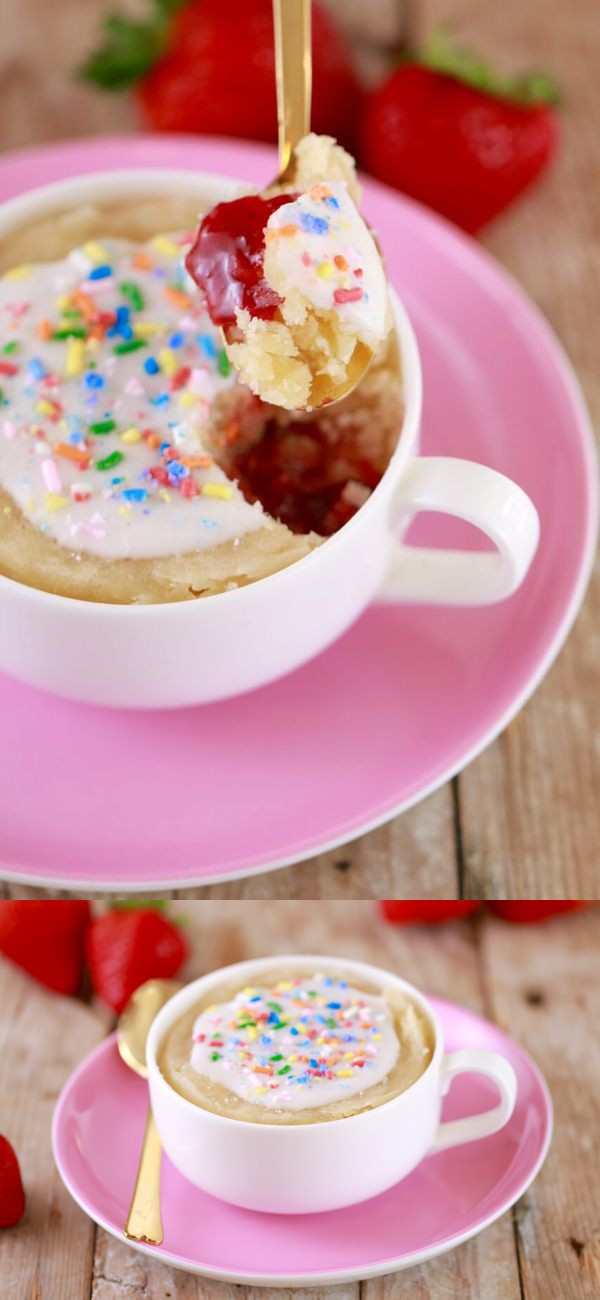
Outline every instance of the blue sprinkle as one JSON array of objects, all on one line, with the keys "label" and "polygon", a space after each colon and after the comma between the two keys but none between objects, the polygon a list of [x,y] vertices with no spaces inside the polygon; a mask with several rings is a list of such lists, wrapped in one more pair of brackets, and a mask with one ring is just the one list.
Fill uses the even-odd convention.
[{"label": "blue sprinkle", "polygon": [[340,205],[338,200],[335,196],[331,195],[326,197],[325,202],[331,207],[335,209],[339,209]]},{"label": "blue sprinkle", "polygon": [[341,1009],[342,1004],[339,1002],[332,1002],[334,1001],[327,1003],[327,1007],[330,1009]]},{"label": "blue sprinkle", "polygon": [[43,378],[47,373],[44,365],[40,358],[34,356],[28,363],[27,369],[32,378],[37,379]]},{"label": "blue sprinkle", "polygon": [[103,376],[94,371],[87,371],[84,377],[85,386],[90,389],[99,389],[103,387],[105,383]]},{"label": "blue sprinkle", "polygon": [[189,476],[190,472],[189,468],[178,461],[174,460],[169,463],[167,467],[168,478],[171,483],[175,483]]},{"label": "blue sprinkle", "polygon": [[309,233],[314,233],[320,235],[328,234],[329,226],[327,219],[316,216],[310,213],[300,213],[300,228]]},{"label": "blue sprinkle", "polygon": [[296,1082],[299,1084],[303,1084],[308,1082],[308,1077],[307,1073],[302,1075],[297,1077],[297,1078]]},{"label": "blue sprinkle", "polygon": [[297,1036],[299,1032],[297,1028],[291,1026],[290,1030],[290,1034],[294,1036]]},{"label": "blue sprinkle", "polygon": [[163,441],[160,445],[159,449],[162,455],[166,450],[170,449],[171,445],[168,441]]},{"label": "blue sprinkle", "polygon": [[122,496],[126,500],[139,502],[147,499],[148,495],[148,491],[144,488],[132,488],[123,490]]},{"label": "blue sprinkle", "polygon": [[207,334],[201,334],[197,336],[197,341],[205,356],[209,359],[216,359],[218,355],[218,350],[212,336]]},{"label": "blue sprinkle", "polygon": [[176,332],[169,337],[168,343],[171,348],[176,349],[182,346],[184,342],[184,336],[181,332]]},{"label": "blue sprinkle", "polygon": [[98,280],[110,277],[112,274],[112,267],[106,264],[93,268],[90,272],[88,278],[91,280]]},{"label": "blue sprinkle", "polygon": [[327,977],[323,982],[326,987],[332,986],[334,982],[334,981],[331,977]]},{"label": "blue sprinkle", "polygon": [[151,375],[159,372],[160,368],[156,360],[152,356],[144,361],[144,368],[147,373]]},{"label": "blue sprinkle", "polygon": [[317,1060],[314,1058],[309,1058],[309,1066],[314,1069],[316,1069],[318,1064]]},{"label": "blue sprinkle", "polygon": [[[265,1046],[272,1044],[272,1036],[264,1035],[260,1039],[260,1043]],[[251,999],[254,1000],[256,999]]]},{"label": "blue sprinkle", "polygon": [[156,406],[163,406],[169,403],[170,399],[169,394],[164,392],[157,395],[157,397],[151,399],[152,404]]},{"label": "blue sprinkle", "polygon": [[121,476],[118,476],[111,478],[111,485],[116,486],[122,482],[123,482],[123,477]]},{"label": "blue sprinkle", "polygon": [[249,1001],[253,1003],[256,1002],[261,1001],[262,999],[261,995],[256,995],[249,999]]},{"label": "blue sprinkle", "polygon": [[324,1024],[328,1023],[325,1017],[321,1015],[318,1015],[314,1017],[318,1023]]}]

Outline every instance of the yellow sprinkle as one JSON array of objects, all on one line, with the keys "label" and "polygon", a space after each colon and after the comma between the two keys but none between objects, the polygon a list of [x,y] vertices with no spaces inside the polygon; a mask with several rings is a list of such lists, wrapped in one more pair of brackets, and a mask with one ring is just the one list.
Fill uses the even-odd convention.
[{"label": "yellow sprinkle", "polygon": [[162,370],[167,377],[171,377],[176,373],[179,368],[179,363],[176,355],[173,349],[167,347],[158,350],[158,361]]},{"label": "yellow sprinkle", "polygon": [[196,403],[196,395],[187,389],[179,394],[178,403],[181,407],[188,408]]},{"label": "yellow sprinkle", "polygon": [[297,1061],[297,1055],[293,1054],[287,1057],[287,1063],[291,1064]]},{"label": "yellow sprinkle", "polygon": [[84,340],[76,338],[71,338],[68,343],[65,366],[65,372],[67,377],[75,377],[81,374],[85,366],[85,344]]},{"label": "yellow sprinkle", "polygon": [[256,1086],[255,1088],[255,1092],[257,1095],[264,1094],[267,1090],[265,1086]]},{"label": "yellow sprinkle", "polygon": [[55,408],[52,403],[51,403],[45,399],[40,399],[36,404],[35,411],[42,415],[53,415],[55,412]]},{"label": "yellow sprinkle", "polygon": [[119,515],[126,518],[132,513],[131,507],[125,506],[120,506],[118,510]]},{"label": "yellow sprinkle", "polygon": [[171,500],[171,494],[167,491],[165,489],[161,489],[159,493],[160,498],[168,504]]},{"label": "yellow sprinkle", "polygon": [[155,334],[159,332],[163,329],[163,325],[153,322],[138,322],[136,321],[134,325],[134,331],[135,335],[144,336]]},{"label": "yellow sprinkle", "polygon": [[374,1040],[381,1040],[382,1038],[382,1034],[380,1033],[376,1033],[372,1036]]},{"label": "yellow sprinkle", "polygon": [[245,988],[242,991],[244,995],[252,995],[256,992],[255,988],[249,986]]},{"label": "yellow sprinkle", "polygon": [[344,1054],[344,1058],[342,1059],[352,1059],[354,1055],[354,1053],[350,1051]]},{"label": "yellow sprinkle", "polygon": [[89,259],[97,263],[101,263],[107,261],[109,256],[108,252],[102,245],[97,242],[92,240],[87,242],[84,246],[84,252]]},{"label": "yellow sprinkle", "polygon": [[322,1044],[325,1042],[325,1038],[321,1036],[316,1040],[318,1044]]},{"label": "yellow sprinkle", "polygon": [[140,441],[142,436],[139,430],[135,426],[131,426],[124,431],[121,435],[121,441],[127,444],[134,444]]},{"label": "yellow sprinkle", "polygon": [[278,986],[279,990],[283,992],[287,992],[292,990],[293,986],[292,982],[288,981],[281,981]]},{"label": "yellow sprinkle", "polygon": [[152,241],[152,247],[158,252],[168,257],[178,257],[181,253],[181,247],[173,241],[164,236],[157,236]]},{"label": "yellow sprinkle", "polygon": [[227,500],[233,496],[233,489],[226,485],[218,483],[211,483],[209,482],[202,485],[202,494],[212,498]]},{"label": "yellow sprinkle", "polygon": [[352,1077],[355,1071],[351,1069],[342,1069],[336,1071],[336,1076],[341,1078]]},{"label": "yellow sprinkle", "polygon": [[250,1026],[248,1029],[248,1041],[255,1041],[257,1037],[257,1030]]},{"label": "yellow sprinkle", "polygon": [[5,272],[2,278],[8,281],[16,281],[28,278],[31,272],[31,267],[26,264],[21,264],[12,268]]},{"label": "yellow sprinkle", "polygon": [[54,513],[63,509],[69,504],[68,498],[62,495],[51,492],[46,492],[44,498],[45,509],[49,513]]},{"label": "yellow sprinkle", "polygon": [[58,297],[56,301],[56,305],[59,311],[63,311],[69,308],[71,304],[71,296],[67,294]]},{"label": "yellow sprinkle", "polygon": [[334,273],[334,265],[330,262],[322,262],[317,268],[316,272],[318,277],[324,279],[328,279],[332,277]]}]

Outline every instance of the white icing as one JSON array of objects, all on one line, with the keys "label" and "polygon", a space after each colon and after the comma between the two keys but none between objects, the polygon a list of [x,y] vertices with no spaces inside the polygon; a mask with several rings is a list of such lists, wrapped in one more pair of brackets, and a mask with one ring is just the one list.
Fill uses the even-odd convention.
[{"label": "white icing", "polygon": [[397,1060],[401,1049],[390,1008],[383,997],[366,993],[338,980],[318,974],[311,978],[305,977],[281,982],[271,988],[251,988],[243,990],[230,1001],[205,1009],[193,1025],[190,1061],[193,1069],[244,1099],[263,1107],[299,1110],[327,1105],[356,1095],[383,1081]]},{"label": "white icing", "polygon": [[[112,238],[76,249],[63,261],[20,268],[0,281],[0,482],[32,523],[71,551],[84,551],[108,558],[144,557],[206,549],[263,526],[268,521],[260,505],[251,506],[215,463],[183,470],[196,484],[199,495],[184,498],[176,484],[163,484],[149,476],[150,469],[162,465],[160,448],[151,447],[145,437],[130,442],[127,431],[151,429],[180,456],[205,455],[203,437],[214,400],[236,383],[235,375],[220,373],[221,340],[181,262],[189,244],[162,237],[142,247]],[[81,289],[102,313],[129,305],[120,288],[123,283],[136,285],[143,295],[143,307],[128,314],[133,338],[145,337],[147,346],[120,356],[113,351],[129,333],[106,336],[96,344],[81,340],[80,373],[68,374],[70,341],[39,337],[40,323],[48,321],[53,331],[81,319],[60,315],[73,292]],[[84,469],[55,451],[57,442],[90,451],[90,466]],[[88,426],[106,419],[114,419],[116,430],[95,436]],[[124,457],[113,469],[98,469],[95,464],[117,451]],[[171,285],[189,296],[189,303],[169,300],[164,290]],[[185,381],[178,389],[171,386],[174,369],[190,369]],[[148,492],[144,500],[128,499],[124,491]],[[149,375],[143,365],[150,358],[161,368]],[[105,264],[112,273],[95,279],[93,272]],[[153,333],[139,333],[145,322],[160,326]],[[140,251],[150,259],[150,267],[139,267]],[[102,387],[89,387],[90,374],[104,382]]]},{"label": "white icing", "polygon": [[[357,334],[374,343],[381,340],[387,332],[387,292],[384,268],[372,236],[342,181],[328,181],[312,187],[292,202],[282,205],[272,213],[267,223],[265,273],[267,279],[283,298],[296,291],[316,309],[337,310],[341,317]],[[337,301],[335,295],[340,292],[355,294],[355,301]]]}]

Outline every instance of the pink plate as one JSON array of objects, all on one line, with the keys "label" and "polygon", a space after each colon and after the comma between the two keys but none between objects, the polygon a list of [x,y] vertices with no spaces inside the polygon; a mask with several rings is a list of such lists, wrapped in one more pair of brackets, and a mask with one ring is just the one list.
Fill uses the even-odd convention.
[{"label": "pink plate", "polygon": [[[424,209],[373,182],[365,183],[365,211],[382,238],[393,282],[410,311],[421,345],[425,379],[423,450],[478,459],[511,475],[531,494],[542,519],[541,545],[531,571],[519,594],[500,606],[479,609],[373,606],[342,639],[310,664],[271,686],[223,704],[157,714],[102,710],[60,701],[4,678],[0,682],[4,761],[0,786],[0,863],[4,878],[71,888],[153,889],[209,883],[295,862],[376,826],[434,790],[479,753],[514,716],[547,670],[568,632],[584,594],[594,550],[597,511],[595,458],[589,422],[573,372],[547,325],[513,281],[473,242]],[[151,166],[196,168],[256,180],[274,173],[274,153],[264,147],[190,138],[142,137],[76,142],[8,156],[0,164],[0,194],[7,197],[42,182],[101,169]],[[414,541],[469,545],[465,526],[424,516],[416,527]]]},{"label": "pink plate", "polygon": [[[440,999],[431,999],[442,1021],[447,1050],[470,1046],[493,1049],[507,1056],[516,1071],[519,1086],[516,1107],[509,1124],[496,1135],[428,1158],[409,1177],[382,1195],[348,1209],[312,1215],[283,1216],[263,1214],[232,1207],[196,1189],[164,1158],[162,1177],[163,1244],[160,1248],[132,1243],[133,1247],[189,1271],[232,1282],[275,1286],[318,1285],[375,1276],[414,1265],[450,1249],[477,1233],[510,1207],[532,1182],[545,1158],[552,1132],[552,1107],[546,1084],[528,1055],[497,1027],[464,1008]],[[146,1115],[147,1086],[121,1062],[113,1034],[89,1055],[72,1075],[58,1101],[53,1124],[53,1149],[59,1172],[73,1198],[99,1224],[120,1238],[133,1188]],[[443,1118],[455,1118],[492,1106],[495,1087],[481,1077],[464,1075],[457,1079],[444,1103]]]}]

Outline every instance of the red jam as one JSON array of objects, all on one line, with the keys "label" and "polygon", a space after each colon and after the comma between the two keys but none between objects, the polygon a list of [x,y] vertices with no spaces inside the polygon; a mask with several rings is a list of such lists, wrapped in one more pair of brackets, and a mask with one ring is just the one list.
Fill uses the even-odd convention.
[{"label": "red jam", "polygon": [[317,423],[297,420],[282,428],[274,421],[269,422],[260,443],[236,457],[232,473],[248,501],[260,500],[267,513],[284,523],[295,533],[316,532],[323,536],[331,535],[350,519],[381,478],[383,472],[360,454],[353,440],[353,429],[344,430],[344,437],[332,443]]},{"label": "red jam", "polygon": [[287,194],[264,199],[257,195],[246,196],[234,201],[218,204],[207,213],[199,228],[196,239],[185,260],[186,267],[193,280],[204,293],[210,318],[215,325],[228,326],[236,324],[236,310],[243,308],[254,317],[272,320],[282,299],[266,282],[263,271],[266,226],[271,213],[298,196]]}]

